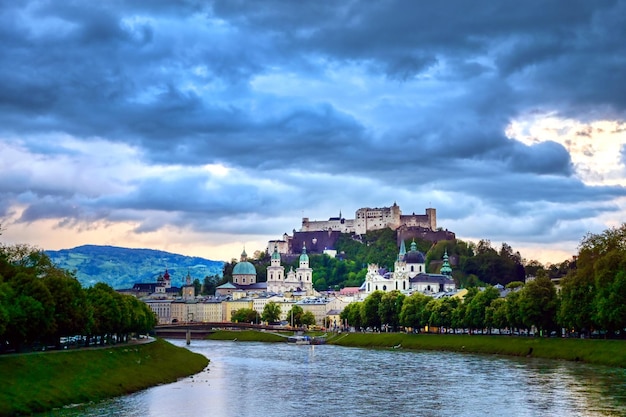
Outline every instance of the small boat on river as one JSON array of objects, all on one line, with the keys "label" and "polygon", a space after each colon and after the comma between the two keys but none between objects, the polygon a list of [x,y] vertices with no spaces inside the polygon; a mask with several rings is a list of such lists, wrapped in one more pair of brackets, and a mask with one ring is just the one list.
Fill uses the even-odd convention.
[{"label": "small boat on river", "polygon": [[287,342],[290,343],[300,345],[321,345],[326,343],[326,338],[321,336],[314,337],[298,335],[288,336]]},{"label": "small boat on river", "polygon": [[307,345],[311,344],[311,338],[308,336],[289,336],[287,340],[288,343],[290,343],[298,345]]}]

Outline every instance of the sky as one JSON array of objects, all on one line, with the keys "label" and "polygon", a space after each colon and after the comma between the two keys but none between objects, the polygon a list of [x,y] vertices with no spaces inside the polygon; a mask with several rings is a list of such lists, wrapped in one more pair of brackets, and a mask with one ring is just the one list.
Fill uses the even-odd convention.
[{"label": "sky", "polygon": [[53,251],[88,244],[156,249],[228,262],[245,251],[265,250],[268,241],[300,229],[302,217],[321,221],[340,214],[351,219],[360,207],[389,207],[396,201],[404,214],[423,214],[426,207],[437,208],[438,225],[466,241],[490,240],[496,249],[505,241],[526,259],[555,264],[573,257],[583,236],[623,224],[626,209],[626,0],[552,0],[336,1],[66,1],[0,1],[0,243],[24,243]]}]

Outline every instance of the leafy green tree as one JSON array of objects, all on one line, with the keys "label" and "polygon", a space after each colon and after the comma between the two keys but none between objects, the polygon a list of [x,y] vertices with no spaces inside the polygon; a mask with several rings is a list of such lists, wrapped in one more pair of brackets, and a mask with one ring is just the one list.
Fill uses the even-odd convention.
[{"label": "leafy green tree", "polygon": [[522,321],[528,329],[533,326],[540,330],[550,330],[555,328],[557,304],[557,299],[556,290],[554,285],[548,277],[534,279],[526,284],[520,292],[519,307]]},{"label": "leafy green tree", "polygon": [[526,274],[529,276],[535,277],[539,276],[546,271],[544,265],[539,262],[540,261],[535,260],[531,260],[531,261],[525,263],[524,266]]},{"label": "leafy green tree", "polygon": [[51,341],[60,347],[60,338],[70,336],[82,334],[87,326],[90,320],[87,296],[81,285],[75,277],[65,271],[59,270],[54,270],[49,273],[43,278],[43,282],[50,292],[54,305],[54,326],[51,335]]},{"label": "leafy green tree", "polygon": [[401,326],[407,327],[419,330],[426,325],[429,318],[424,317],[427,303],[428,304],[432,298],[416,292],[404,299],[400,314],[399,321]]},{"label": "leafy green tree", "polygon": [[504,329],[507,325],[507,319],[506,312],[507,300],[504,298],[498,298],[493,300],[489,306],[485,310],[485,325],[491,332],[491,329]]},{"label": "leafy green tree", "polygon": [[200,294],[202,289],[202,285],[199,279],[197,278],[193,280],[194,290],[194,295],[198,295]]},{"label": "leafy green tree", "polygon": [[347,323],[351,326],[356,327],[354,328],[358,329],[362,327],[361,313],[361,303],[356,302],[352,302],[345,307],[340,314],[340,318],[344,324],[347,320]]},{"label": "leafy green tree", "polygon": [[321,277],[316,280],[315,279],[313,280],[314,284],[313,285],[316,291],[320,292],[323,291],[327,290],[328,286],[328,285],[326,282],[325,278]]},{"label": "leafy green tree", "polygon": [[291,325],[297,327],[302,325],[302,317],[304,313],[302,307],[296,304],[296,305],[291,306],[293,307],[288,311],[287,315],[287,319]]},{"label": "leafy green tree", "polygon": [[507,294],[506,299],[506,304],[505,311],[507,326],[513,329],[520,329],[525,327],[520,308],[521,291],[514,291]]},{"label": "leafy green tree", "polygon": [[93,319],[91,328],[86,330],[88,335],[98,336],[102,346],[106,342],[111,342],[113,334],[121,327],[122,319],[122,311],[120,306],[116,297],[116,293],[109,285],[102,283],[98,283],[87,289],[87,298],[92,309]]},{"label": "leafy green tree", "polygon": [[217,287],[227,282],[228,282],[228,277],[221,277],[217,275],[213,275],[211,276],[205,276],[203,281],[202,288],[200,293],[204,295],[215,295]]},{"label": "leafy green tree", "polygon": [[403,303],[406,296],[399,291],[396,290],[383,294],[378,307],[378,313],[382,324],[390,327],[394,332],[399,328],[399,318]]},{"label": "leafy green tree", "polygon": [[561,280],[560,302],[557,317],[557,322],[566,329],[583,333],[588,334],[594,326],[593,319],[595,304],[596,292],[595,281],[593,275],[585,275],[573,271]]},{"label": "leafy green tree", "polygon": [[477,276],[480,281],[490,285],[500,284],[505,285],[510,282],[515,281],[523,281],[525,277],[525,272],[521,256],[518,252],[514,252],[512,248],[504,242],[499,252],[491,247],[491,242],[487,240],[481,240],[476,247],[476,256],[463,259],[462,269],[467,274],[473,274]]},{"label": "leafy green tree", "polygon": [[311,326],[316,324],[316,322],[315,317],[313,313],[309,311],[305,311],[302,315],[300,320],[302,325]]},{"label": "leafy green tree", "polygon": [[458,298],[445,297],[447,298],[433,299],[427,303],[425,309],[425,314],[428,315],[427,323],[431,326],[436,326],[442,328],[450,328],[453,326],[455,309],[458,308],[459,302]]},{"label": "leafy green tree", "polygon": [[254,309],[246,308],[242,308],[234,311],[231,317],[231,322],[246,323],[258,323],[260,318],[259,314]]},{"label": "leafy green tree", "polygon": [[493,287],[487,287],[482,291],[478,291],[469,297],[467,295],[464,302],[467,303],[466,314],[466,318],[465,322],[467,327],[471,329],[481,329],[486,327],[486,311],[493,301],[499,297],[499,291]]},{"label": "leafy green tree", "polygon": [[382,291],[375,291],[366,297],[366,298],[361,304],[361,319],[363,327],[370,327],[373,329],[380,329],[381,325],[380,317],[379,312],[379,306],[382,298],[384,294]]},{"label": "leafy green tree", "polygon": [[604,328],[611,332],[626,329],[626,271],[620,270],[615,273],[615,277],[608,283],[603,286],[595,300],[595,319]]},{"label": "leafy green tree", "polygon": [[261,316],[262,321],[269,323],[277,322],[280,320],[281,310],[280,305],[274,302],[268,302],[264,307],[263,312]]},{"label": "leafy green tree", "polygon": [[7,327],[9,325],[10,321],[9,311],[7,307],[12,300],[11,296],[12,290],[7,283],[3,283],[0,276],[0,352],[5,344],[1,342],[3,342]]},{"label": "leafy green tree", "polygon": [[[578,300],[582,306],[580,314],[573,314],[574,302],[572,295],[566,292],[563,301],[564,306],[561,310],[560,319],[568,324],[574,322],[587,324],[590,320],[595,327],[613,332],[626,327],[626,323],[622,317],[620,305],[623,296],[623,272],[626,268],[626,222],[619,227],[611,228],[599,234],[587,234],[582,240],[576,262],[569,265],[570,270],[575,270],[575,276],[572,280],[581,282],[583,287],[589,291],[579,294],[584,301]],[[591,317],[588,317],[588,301],[591,296],[592,288],[594,293]],[[567,277],[563,281],[567,285],[571,278]],[[568,287],[569,292],[574,290]]]},{"label": "leafy green tree", "polygon": [[30,266],[25,268],[19,268],[17,273],[8,281],[14,291],[14,300],[9,307],[10,325],[8,332],[12,339],[13,345],[17,348],[23,345],[29,345],[39,341],[43,342],[49,338],[55,327],[54,318],[54,301],[48,289],[36,275],[36,268]]}]

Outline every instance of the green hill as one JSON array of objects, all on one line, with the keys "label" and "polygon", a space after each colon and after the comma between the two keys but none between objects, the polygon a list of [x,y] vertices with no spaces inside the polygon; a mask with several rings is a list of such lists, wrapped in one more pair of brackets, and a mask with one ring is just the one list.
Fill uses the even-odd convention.
[{"label": "green hill", "polygon": [[55,265],[66,270],[75,271],[77,278],[85,288],[100,282],[106,283],[115,289],[131,288],[135,283],[147,283],[156,282],[157,277],[167,269],[171,277],[173,286],[182,286],[188,272],[193,279],[203,280],[205,276],[222,276],[223,262],[210,260],[198,257],[192,257],[151,249],[134,249],[110,246],[86,245],[74,248],[55,251],[45,251]]}]

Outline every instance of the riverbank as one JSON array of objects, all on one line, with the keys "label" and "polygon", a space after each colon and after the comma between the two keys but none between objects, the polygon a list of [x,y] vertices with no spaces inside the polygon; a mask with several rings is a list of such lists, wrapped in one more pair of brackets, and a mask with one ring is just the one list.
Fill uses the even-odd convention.
[{"label": "riverbank", "polygon": [[344,346],[357,347],[384,348],[397,348],[417,350],[432,350],[533,357],[540,358],[586,362],[586,363],[626,368],[626,342],[619,340],[602,340],[525,337],[474,335],[443,335],[421,334],[385,333],[376,334],[362,333],[349,333],[329,338],[328,343]]},{"label": "riverbank", "polygon": [[[407,334],[403,333],[344,333],[340,334],[330,334],[326,339],[328,344],[333,344],[342,346],[384,349],[394,349],[429,350],[502,355],[576,361],[599,365],[626,368],[626,341],[620,340],[544,338],[507,336],[468,335]],[[249,341],[267,341],[278,342],[287,340],[276,335],[270,340],[271,334],[253,331],[240,332],[236,331],[220,331],[212,335],[211,339]]]},{"label": "riverbank", "polygon": [[179,378],[195,374],[203,370],[210,361],[204,356],[173,345],[160,339],[151,343],[122,345],[97,349],[47,352],[19,355],[8,355],[0,356],[0,373],[3,377],[3,388],[0,392],[0,416],[26,415],[74,404],[91,402],[134,392],[153,386],[175,381]]},{"label": "riverbank", "polygon": [[245,341],[255,341],[275,343],[286,342],[288,335],[294,334],[292,332],[284,335],[268,332],[264,332],[253,330],[232,331],[226,330],[219,330],[209,335],[204,339],[209,340],[222,340]]}]

